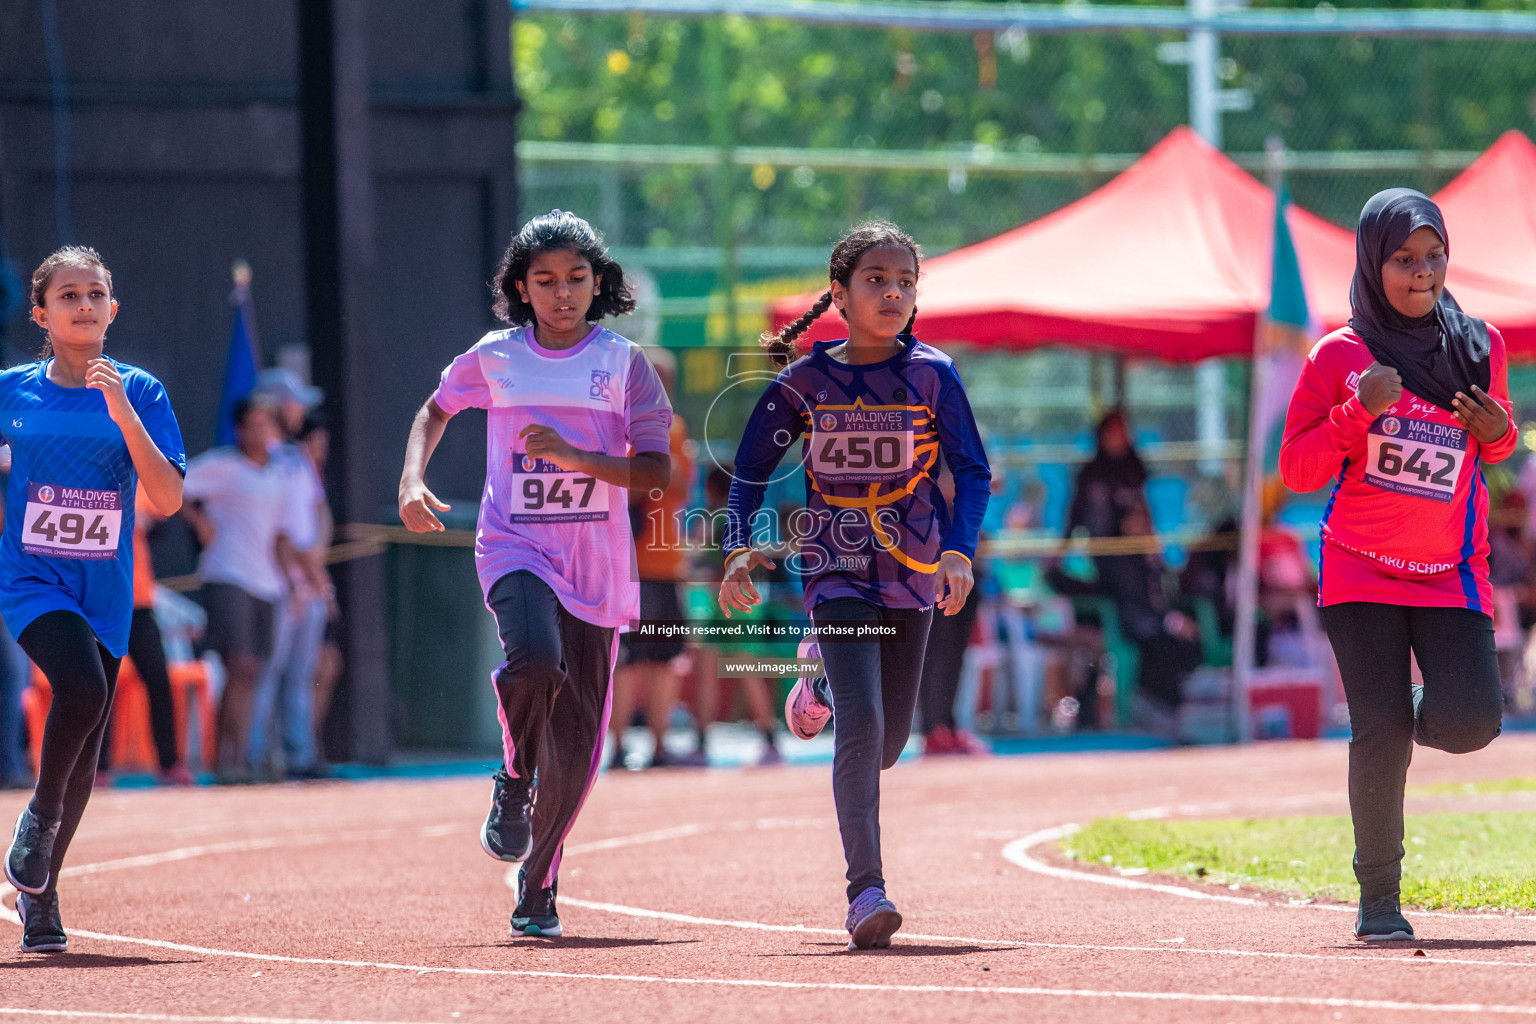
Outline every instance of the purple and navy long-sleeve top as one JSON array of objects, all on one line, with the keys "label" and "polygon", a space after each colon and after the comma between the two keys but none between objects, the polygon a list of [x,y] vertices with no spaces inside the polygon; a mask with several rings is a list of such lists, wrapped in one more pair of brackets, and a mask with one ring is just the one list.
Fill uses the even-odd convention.
[{"label": "purple and navy long-sleeve top", "polygon": [[[806,610],[835,597],[853,597],[889,608],[926,608],[936,603],[936,572],[943,552],[954,552],[972,561],[990,492],[991,471],[969,402],[949,356],[905,335],[902,350],[887,360],[858,366],[837,361],[827,351],[838,342],[817,343],[809,354],[782,370],[757,402],[737,451],[723,547],[727,557],[754,545],[754,531],[768,528],[758,514],[771,474],[798,439],[805,476],[807,508],[784,531],[800,543],[790,567],[803,576]],[[941,451],[956,482],[952,512],[937,484]]]}]

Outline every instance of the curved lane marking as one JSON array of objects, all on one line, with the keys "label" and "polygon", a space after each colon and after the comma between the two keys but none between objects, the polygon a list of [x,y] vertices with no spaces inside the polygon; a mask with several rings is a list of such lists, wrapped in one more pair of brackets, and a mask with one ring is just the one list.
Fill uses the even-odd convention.
[{"label": "curved lane marking", "polygon": [[[73,934],[94,940],[253,961],[364,968],[384,971],[561,980],[606,981],[641,984],[808,991],[839,991],[876,993],[1000,995],[1151,1002],[1184,1002],[1263,1006],[1286,1006],[1452,1014],[1536,1016],[1536,1006],[1471,1003],[1423,1003],[1331,997],[1274,996],[1230,993],[1203,993],[1010,986],[973,986],[790,981],[746,978],[680,978],[650,975],[456,967],[264,954],[75,929]],[[181,849],[65,870],[75,874],[178,861],[216,852],[266,848],[271,840],[262,839]],[[658,831],[601,841],[606,849],[660,840]],[[447,835],[459,827],[438,826],[417,831],[421,834]],[[765,926],[765,930],[813,931],[793,926]],[[1147,952],[1198,952],[1155,947]],[[1368,962],[1376,958],[1338,957],[1353,962]],[[326,841],[324,836],[309,836],[309,845]],[[353,836],[377,836],[378,832],[361,832]],[[14,923],[20,923],[12,913],[4,913]],[[1449,962],[1438,957],[1425,962]],[[1512,966],[1500,961],[1493,966]]]},{"label": "curved lane marking", "polygon": [[[1138,881],[1132,878],[1100,874],[1093,871],[1063,867],[1046,863],[1032,856],[1031,851],[1038,846],[1065,838],[1082,830],[1076,823],[1068,823],[1015,839],[1003,847],[1002,856],[1015,865],[1033,873],[1055,878],[1103,885],[1117,888],[1150,891],[1184,898],[1281,909],[1318,910],[1355,914],[1358,909],[1352,905],[1294,901],[1283,903],[1262,901],[1254,898],[1228,895],[1179,885]],[[1415,910],[1414,916],[1511,921],[1534,921],[1536,915],[1508,913],[1449,912],[1424,910]]]}]

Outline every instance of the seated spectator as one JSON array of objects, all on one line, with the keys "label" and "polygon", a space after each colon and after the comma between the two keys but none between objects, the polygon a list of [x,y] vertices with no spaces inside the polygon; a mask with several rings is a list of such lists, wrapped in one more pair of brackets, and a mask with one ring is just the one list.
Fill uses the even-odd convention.
[{"label": "seated spectator", "polygon": [[[1191,618],[1171,608],[1164,585],[1162,557],[1154,552],[1130,554],[1095,555],[1097,579],[1091,582],[1074,579],[1057,568],[1048,569],[1047,582],[1062,595],[1094,595],[1110,597],[1115,603],[1121,632],[1140,649],[1138,690],[1145,697],[1173,709],[1182,702],[1182,681],[1202,663],[1203,654],[1198,627]],[[1121,512],[1121,536],[1153,538],[1150,516],[1144,503],[1126,508]],[[1081,703],[1086,713],[1096,704],[1091,695]]]},{"label": "seated spectator", "polygon": [[1069,538],[1081,528],[1088,536],[1097,538],[1125,536],[1124,525],[1125,517],[1137,509],[1146,509],[1145,487],[1147,475],[1144,465],[1132,446],[1124,413],[1117,407],[1100,420],[1096,431],[1097,447],[1094,457],[1083,465],[1076,479],[1064,533]]}]

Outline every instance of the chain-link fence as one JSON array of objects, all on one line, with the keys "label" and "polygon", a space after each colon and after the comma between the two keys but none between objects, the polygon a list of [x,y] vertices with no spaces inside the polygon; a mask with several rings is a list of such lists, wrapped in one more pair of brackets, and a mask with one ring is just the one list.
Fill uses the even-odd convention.
[{"label": "chain-link fence", "polygon": [[[1173,61],[1183,33],[1135,30],[1042,34],[1016,29],[970,33],[803,23],[784,19],[522,12],[514,28],[514,63],[526,105],[520,149],[523,210],[574,208],[590,216],[649,287],[651,315],[636,330],[682,353],[678,407],[698,423],[723,384],[724,356],[709,349],[752,343],[769,298],[820,286],[828,246],[849,224],[871,216],[897,220],[935,254],[1032,222],[1101,186],[1189,116],[1189,71]],[[1521,39],[1222,35],[1216,68],[1222,88],[1246,91],[1252,107],[1223,114],[1224,151],[1255,174],[1262,174],[1266,140],[1279,136],[1287,150],[1287,177],[1296,204],[1348,228],[1368,195],[1392,184],[1437,191],[1508,128],[1536,129],[1536,44]],[[1017,354],[956,352],[1004,482],[1005,506],[1017,525],[1048,530],[1060,522],[1071,467],[1089,452],[1092,421],[1109,403],[1123,401],[1165,497],[1153,509],[1161,532],[1211,525],[1232,511],[1246,419],[1246,367],[1238,362],[1201,370],[1064,350]],[[1511,382],[1517,403],[1536,421],[1536,371],[1515,370]],[[1212,448],[1212,422],[1223,439]]]}]

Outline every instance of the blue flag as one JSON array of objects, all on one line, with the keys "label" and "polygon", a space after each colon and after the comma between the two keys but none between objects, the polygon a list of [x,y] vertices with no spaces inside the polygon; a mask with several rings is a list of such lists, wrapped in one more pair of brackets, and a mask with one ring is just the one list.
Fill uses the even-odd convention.
[{"label": "blue flag", "polygon": [[219,445],[233,445],[235,438],[234,407],[241,400],[249,395],[256,385],[258,362],[256,336],[250,285],[251,272],[249,266],[238,261],[234,270],[235,287],[230,299],[234,309],[234,320],[226,360],[215,441]]}]

